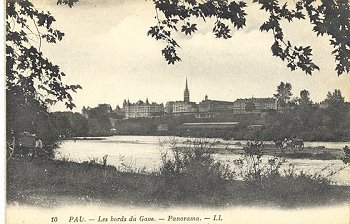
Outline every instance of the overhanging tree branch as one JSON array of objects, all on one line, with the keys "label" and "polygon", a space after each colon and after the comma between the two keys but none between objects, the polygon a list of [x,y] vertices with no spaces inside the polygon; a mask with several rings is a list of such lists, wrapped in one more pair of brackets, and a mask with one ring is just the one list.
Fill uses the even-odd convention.
[{"label": "overhanging tree branch", "polygon": [[[271,48],[273,55],[287,61],[287,66],[292,70],[300,69],[310,75],[320,68],[312,61],[312,50],[310,46],[292,46],[290,42],[284,39],[283,30],[279,22],[284,19],[291,23],[295,19],[304,20],[308,16],[310,23],[314,25],[313,31],[320,35],[326,34],[330,36],[332,45],[334,49],[333,54],[337,63],[336,70],[338,74],[349,73],[350,69],[350,3],[346,0],[323,0],[319,1],[313,0],[293,0],[294,4],[294,10],[286,4],[282,4],[277,0],[253,0],[252,3],[259,4],[261,10],[265,11],[270,14],[269,20],[263,23],[260,28],[261,31],[267,31],[272,30],[275,41]],[[156,18],[159,23],[158,10],[163,13],[164,19],[161,24],[172,24],[167,26],[169,30],[165,32],[161,29],[150,28],[148,34],[157,40],[164,39],[173,40],[161,51],[169,65],[181,60],[176,54],[176,50],[179,46],[172,37],[172,31],[178,29],[178,20],[189,21],[183,25],[181,31],[187,35],[192,35],[197,29],[195,23],[191,23],[191,19],[201,17],[206,23],[206,18],[216,18],[216,22],[214,25],[213,32],[216,37],[226,39],[231,37],[231,31],[230,26],[232,25],[237,29],[243,28],[246,24],[246,16],[245,9],[247,5],[245,1],[225,0],[186,0],[182,1],[172,0],[152,0],[157,13]],[[225,22],[231,23],[229,26]]]}]

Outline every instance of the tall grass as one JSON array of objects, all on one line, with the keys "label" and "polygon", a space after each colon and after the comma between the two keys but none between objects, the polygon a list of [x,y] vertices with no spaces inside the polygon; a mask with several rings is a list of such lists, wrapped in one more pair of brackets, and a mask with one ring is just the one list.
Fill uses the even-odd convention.
[{"label": "tall grass", "polygon": [[[74,197],[81,201],[81,197],[117,203],[179,205],[183,204],[204,205],[244,205],[269,204],[287,206],[295,206],[309,204],[324,204],[328,202],[349,201],[350,197],[350,187],[345,188],[332,185],[329,177],[337,172],[331,170],[331,166],[323,168],[331,172],[326,176],[321,172],[310,174],[303,172],[297,172],[291,164],[286,170],[280,167],[286,160],[276,157],[265,158],[264,147],[261,142],[250,142],[244,148],[241,158],[232,162],[232,164],[222,163],[215,159],[215,144],[204,140],[197,140],[188,144],[179,144],[172,142],[169,147],[161,153],[161,166],[157,172],[148,172],[133,167],[133,162],[128,162],[121,156],[122,165],[116,168],[108,165],[108,156],[104,156],[101,160],[97,158],[92,158],[80,164],[69,161],[69,158],[64,157],[64,161],[46,160],[42,161],[24,162],[14,159],[8,162],[7,189],[8,200],[17,201],[33,201],[47,193],[48,200],[55,200],[55,196]],[[234,171],[231,166],[235,167]]]},{"label": "tall grass", "polygon": [[242,196],[247,198],[248,201],[257,203],[264,202],[282,204],[305,203],[319,199],[326,198],[331,188],[331,182],[330,177],[338,172],[331,170],[330,165],[323,169],[329,171],[329,175],[324,175],[319,172],[311,174],[303,172],[297,172],[292,164],[289,164],[289,168],[285,170],[281,168],[282,164],[287,162],[284,158],[274,157],[264,158],[264,145],[261,141],[249,142],[243,149],[244,153],[241,157],[233,162],[235,169],[230,169],[229,164],[224,164],[215,160],[213,156],[215,143],[211,143],[203,140],[195,140],[192,144],[179,146],[173,143],[168,151],[162,153],[162,165],[159,172],[162,182],[159,188],[159,195],[162,200],[181,201],[181,202],[192,201],[201,201],[210,199],[212,203],[224,203],[229,198],[233,201],[238,200],[242,200]]},{"label": "tall grass", "polygon": [[193,201],[191,202],[200,201],[208,197],[213,199],[213,203],[220,201],[227,191],[226,190],[227,181],[233,179],[233,172],[229,170],[228,166],[214,160],[213,155],[212,143],[202,140],[197,140],[188,146],[179,146],[176,144],[172,143],[170,150],[162,153],[161,158],[162,164],[159,170],[159,174],[161,182],[158,193],[158,196],[163,200],[168,197],[172,197],[172,201]]}]

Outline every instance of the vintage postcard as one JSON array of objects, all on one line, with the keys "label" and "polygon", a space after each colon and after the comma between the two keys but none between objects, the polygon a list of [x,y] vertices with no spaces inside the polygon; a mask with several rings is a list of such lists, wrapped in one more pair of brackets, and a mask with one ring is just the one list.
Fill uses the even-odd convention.
[{"label": "vintage postcard", "polygon": [[176,223],[221,224],[325,223],[342,224],[350,223],[350,16],[350,2],[345,0],[5,0],[4,7],[6,118],[5,156],[6,172],[6,224],[141,223],[170,224]]}]

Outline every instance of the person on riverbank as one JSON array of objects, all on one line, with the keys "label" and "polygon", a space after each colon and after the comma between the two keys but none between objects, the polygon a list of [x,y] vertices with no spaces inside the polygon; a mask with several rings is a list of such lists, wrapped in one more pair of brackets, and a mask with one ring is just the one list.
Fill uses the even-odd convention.
[{"label": "person on riverbank", "polygon": [[36,155],[38,157],[41,156],[43,152],[42,153],[43,146],[43,142],[42,144],[41,138],[40,140],[37,136],[35,139],[35,145],[34,150],[32,156],[32,158],[33,160]]}]

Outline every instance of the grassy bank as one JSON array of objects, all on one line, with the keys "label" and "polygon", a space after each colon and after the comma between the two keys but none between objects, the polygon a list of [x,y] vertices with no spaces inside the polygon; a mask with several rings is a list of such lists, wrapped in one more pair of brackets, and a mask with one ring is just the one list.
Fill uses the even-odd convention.
[{"label": "grassy bank", "polygon": [[154,205],[168,206],[173,205],[218,206],[243,205],[263,205],[288,207],[321,205],[346,202],[350,202],[350,187],[334,186],[305,176],[293,177],[281,177],[277,175],[271,175],[258,181],[242,181],[212,177],[213,172],[206,173],[204,178],[194,179],[199,174],[170,176],[164,172],[154,173],[139,173],[131,172],[127,173],[119,171],[114,167],[85,163],[80,164],[72,162],[48,160],[43,161],[35,160],[31,162],[25,162],[13,159],[8,162],[7,169],[7,203],[17,203],[44,206],[52,206],[69,203],[91,203],[141,205],[141,206]]}]

